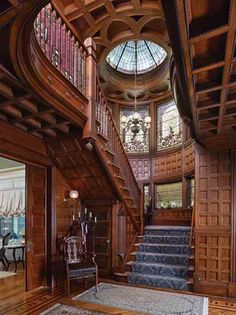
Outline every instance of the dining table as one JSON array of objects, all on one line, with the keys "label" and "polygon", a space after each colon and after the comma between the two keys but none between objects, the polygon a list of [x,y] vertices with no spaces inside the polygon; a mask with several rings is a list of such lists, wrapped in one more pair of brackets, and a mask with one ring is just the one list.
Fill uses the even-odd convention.
[{"label": "dining table", "polygon": [[[8,251],[8,259],[5,254],[5,257],[8,264],[8,268],[11,263],[14,263],[15,267],[15,274],[17,271],[17,265],[20,263],[22,263],[24,269],[24,258],[25,248],[25,244],[19,243],[11,243],[13,244],[9,244],[3,247]],[[11,260],[10,261],[9,256],[12,256],[13,260]],[[21,251],[21,256],[19,252],[19,251]],[[18,254],[18,259],[17,257]]]}]

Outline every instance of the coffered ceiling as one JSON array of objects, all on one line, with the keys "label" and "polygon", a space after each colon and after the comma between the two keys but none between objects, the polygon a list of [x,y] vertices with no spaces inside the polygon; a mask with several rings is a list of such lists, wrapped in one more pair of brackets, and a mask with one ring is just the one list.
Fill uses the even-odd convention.
[{"label": "coffered ceiling", "polygon": [[[179,75],[186,80],[186,89],[185,94],[189,94],[189,105],[191,109],[195,131],[199,139],[208,146],[214,145],[222,148],[227,146],[236,145],[235,137],[236,127],[236,48],[235,44],[236,24],[236,0],[220,0],[216,1],[206,0],[192,0],[170,1],[169,3],[162,1],[168,26],[168,29],[173,49],[173,53],[178,69]],[[172,11],[173,15],[171,18],[170,5],[172,6]],[[184,62],[185,67],[181,67]],[[174,21],[173,16],[177,19]],[[183,60],[180,59],[182,54]]]},{"label": "coffered ceiling", "polygon": [[134,39],[143,39],[151,41],[160,45],[167,51],[167,57],[164,63],[156,69],[145,75],[140,75],[137,81],[138,99],[141,104],[170,97],[169,68],[169,63],[171,51],[168,38],[164,16],[161,4],[159,0],[98,0],[60,0],[53,0],[54,4],[70,22],[80,35],[81,39],[84,40],[88,37],[92,36],[96,44],[99,67],[99,73],[104,90],[110,103],[117,102],[124,104],[128,104],[133,103],[134,80],[133,76],[122,75],[110,67],[105,60],[108,53],[121,42]]}]

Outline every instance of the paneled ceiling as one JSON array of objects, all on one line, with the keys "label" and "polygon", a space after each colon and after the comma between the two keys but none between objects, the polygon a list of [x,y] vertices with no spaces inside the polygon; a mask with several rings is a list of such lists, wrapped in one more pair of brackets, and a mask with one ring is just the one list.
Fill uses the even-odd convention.
[{"label": "paneled ceiling", "polygon": [[99,64],[99,75],[108,100],[112,103],[128,104],[133,103],[134,97],[134,77],[125,75],[118,73],[107,64],[105,60],[108,53],[121,42],[134,39],[143,39],[151,41],[160,45],[167,51],[167,57],[164,63],[159,67],[148,74],[140,76],[137,81],[138,101],[142,104],[170,97],[169,66],[169,62],[171,53],[161,1],[157,0],[84,0],[53,0],[53,4],[61,11],[79,33],[83,41],[92,35],[97,47],[97,53]]},{"label": "paneled ceiling", "polygon": [[[236,48],[235,44],[236,24],[236,0],[220,0],[216,1],[208,0],[173,1],[176,3],[174,15],[178,17],[178,26],[172,23],[168,24],[168,29],[172,34],[171,38],[178,39],[177,32],[179,29],[180,39],[178,43],[178,50],[173,48],[173,53],[177,63],[179,62],[178,52],[182,49],[184,60],[186,67],[179,70],[180,75],[185,76],[187,79],[189,97],[195,131],[201,141],[208,145],[214,144],[223,147],[235,143],[236,119]],[[165,13],[166,19],[170,20],[168,4],[163,0],[163,5]]]}]

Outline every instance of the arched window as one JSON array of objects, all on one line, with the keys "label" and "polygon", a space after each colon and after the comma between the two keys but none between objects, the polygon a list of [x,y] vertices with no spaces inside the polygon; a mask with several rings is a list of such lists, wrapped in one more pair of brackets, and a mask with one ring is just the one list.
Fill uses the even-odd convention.
[{"label": "arched window", "polygon": [[157,148],[159,149],[163,149],[175,146],[181,144],[182,140],[182,136],[181,119],[178,110],[174,101],[173,100],[165,104],[158,106],[157,115],[158,126],[157,131]]}]

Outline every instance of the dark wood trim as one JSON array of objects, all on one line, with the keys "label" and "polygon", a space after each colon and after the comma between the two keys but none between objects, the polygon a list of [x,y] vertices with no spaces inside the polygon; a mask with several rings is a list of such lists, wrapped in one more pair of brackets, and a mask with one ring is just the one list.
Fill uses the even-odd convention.
[{"label": "dark wood trim", "polygon": [[56,245],[55,247],[56,241],[56,211],[55,198],[56,194],[55,189],[55,167],[48,167],[47,169],[46,180],[46,188],[47,192],[46,201],[46,225],[47,237],[46,242],[47,242],[46,246],[47,250],[46,253],[47,253],[46,257],[47,275],[47,285],[50,287],[55,287],[55,280],[53,277],[53,266],[55,262],[56,258]]},{"label": "dark wood trim", "polygon": [[231,183],[232,187],[232,203],[231,222],[231,280],[232,282],[236,282],[236,151],[233,151],[231,157],[232,155],[232,179]]}]

